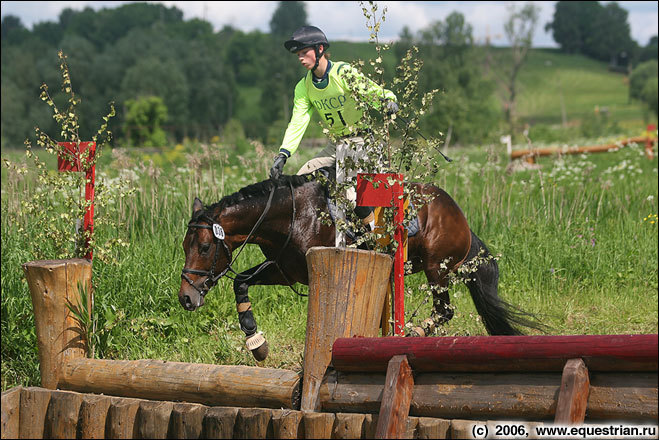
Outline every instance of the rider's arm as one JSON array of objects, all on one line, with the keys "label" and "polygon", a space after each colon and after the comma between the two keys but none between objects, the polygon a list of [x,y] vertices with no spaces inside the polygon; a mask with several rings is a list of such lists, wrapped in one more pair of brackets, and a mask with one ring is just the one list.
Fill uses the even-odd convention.
[{"label": "rider's arm", "polygon": [[298,83],[295,88],[294,103],[291,119],[286,130],[279,152],[289,156],[296,151],[309,124],[313,110],[312,104],[308,97],[305,85],[305,76]]}]

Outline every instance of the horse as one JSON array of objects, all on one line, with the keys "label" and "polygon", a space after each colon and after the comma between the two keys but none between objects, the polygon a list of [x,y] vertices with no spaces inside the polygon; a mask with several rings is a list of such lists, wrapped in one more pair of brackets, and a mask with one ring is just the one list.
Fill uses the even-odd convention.
[{"label": "horse", "polygon": [[[328,212],[328,184],[308,175],[284,175],[276,180],[270,179],[249,185],[209,206],[196,197],[193,203],[192,213],[183,242],[185,261],[178,298],[184,310],[193,311],[204,304],[204,297],[220,278],[233,273],[233,287],[240,326],[246,337],[246,344],[257,361],[267,358],[268,346],[262,332],[258,332],[248,293],[249,287],[257,285],[276,285],[291,286],[296,283],[309,284],[305,254],[313,246],[334,246],[335,238],[334,224],[319,219],[319,212]],[[428,202],[418,208],[419,232],[408,239],[408,262],[411,266],[411,273],[424,272],[432,292],[433,301],[431,317],[436,325],[444,324],[454,316],[448,292],[450,273],[456,273],[462,263],[478,258],[478,265],[461,278],[468,288],[476,308],[488,333],[492,335],[523,335],[519,327],[540,328],[531,315],[503,301],[498,295],[499,270],[497,263],[484,243],[471,229],[460,207],[444,190],[432,184],[407,183]],[[233,271],[234,251],[239,248],[238,256],[246,244],[257,244],[267,259],[265,262],[239,273]]]}]

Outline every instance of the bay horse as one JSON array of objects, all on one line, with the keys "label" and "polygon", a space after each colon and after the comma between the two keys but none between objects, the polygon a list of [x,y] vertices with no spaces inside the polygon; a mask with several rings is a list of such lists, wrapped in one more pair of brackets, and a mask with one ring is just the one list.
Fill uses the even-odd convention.
[{"label": "bay horse", "polygon": [[[296,283],[309,284],[305,253],[313,246],[334,246],[335,236],[334,225],[319,219],[319,211],[328,212],[327,185],[309,175],[295,176],[284,175],[276,180],[267,180],[247,186],[207,207],[195,197],[183,245],[185,260],[178,297],[182,307],[191,312],[204,304],[204,297],[220,278],[230,272],[234,274],[233,287],[240,326],[247,339],[247,346],[259,362],[268,356],[268,344],[257,328],[247,290],[253,285],[278,285],[291,286]],[[465,261],[480,257],[478,265],[461,280],[465,283],[488,333],[492,335],[517,335],[522,333],[516,326],[539,328],[530,315],[501,300],[497,294],[499,272],[497,263],[486,246],[470,228],[460,207],[445,191],[434,185],[411,183],[417,192],[431,201],[418,208],[419,232],[408,239],[408,258],[413,273],[423,270],[433,293],[433,319],[438,326],[453,318],[448,291],[449,277]],[[237,274],[233,271],[234,251],[248,243],[259,245],[267,261]]]}]

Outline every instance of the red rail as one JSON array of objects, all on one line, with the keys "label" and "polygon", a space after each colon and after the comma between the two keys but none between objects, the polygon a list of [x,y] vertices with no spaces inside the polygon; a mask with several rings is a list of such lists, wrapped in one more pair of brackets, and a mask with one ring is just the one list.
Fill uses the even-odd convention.
[{"label": "red rail", "polygon": [[411,367],[417,372],[479,372],[562,371],[568,359],[582,358],[590,371],[658,371],[658,334],[638,335],[579,335],[557,336],[495,336],[406,338],[396,337],[374,338],[339,338],[334,342],[332,352],[332,366],[339,371],[368,372],[386,372],[389,360],[396,355],[407,355]]}]

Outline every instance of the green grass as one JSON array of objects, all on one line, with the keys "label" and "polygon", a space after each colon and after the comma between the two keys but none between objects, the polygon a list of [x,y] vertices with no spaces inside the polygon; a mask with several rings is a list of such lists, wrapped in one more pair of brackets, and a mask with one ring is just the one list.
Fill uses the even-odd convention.
[{"label": "green grass", "polygon": [[[657,333],[657,222],[646,217],[657,214],[657,159],[647,160],[640,145],[612,153],[540,159],[541,170],[507,173],[504,154],[477,147],[453,152],[454,164],[443,167],[435,181],[452,195],[464,211],[472,228],[499,259],[501,298],[537,316],[557,334]],[[195,195],[210,204],[250,183],[264,179],[271,157],[246,156],[239,165],[217,159],[192,171],[172,163],[158,178],[151,177],[140,167],[141,155],[136,152],[131,170],[137,175],[135,194],[113,213],[128,221],[124,230],[96,229],[100,237],[126,237],[131,248],[115,255],[116,264],[95,259],[93,281],[99,325],[106,329],[96,355],[118,359],[150,358],[203,363],[257,365],[244,346],[244,336],[238,326],[231,281],[225,278],[207,295],[205,306],[193,313],[182,310],[177,299],[184,256],[181,245]],[[32,176],[9,176],[3,167],[2,206],[2,387],[39,384],[36,344],[29,292],[20,265],[32,259],[30,244],[22,241],[8,214],[17,209],[16,200],[27,197],[34,186],[25,186]],[[270,342],[271,354],[261,366],[301,369],[306,323],[306,301],[287,288],[257,286],[249,290],[256,321]],[[448,335],[486,335],[466,288],[460,285],[450,291],[457,316],[439,332]],[[419,285],[426,282],[422,273],[406,277],[408,315],[424,301]],[[246,269],[264,260],[257,247],[249,245],[238,261],[236,269]],[[109,179],[119,174],[118,164],[109,153],[99,165],[98,180]],[[302,151],[287,164],[287,171],[294,171],[314,152]],[[429,304],[422,305],[415,323],[430,315]],[[186,155],[195,152],[194,146],[187,146]]]}]

